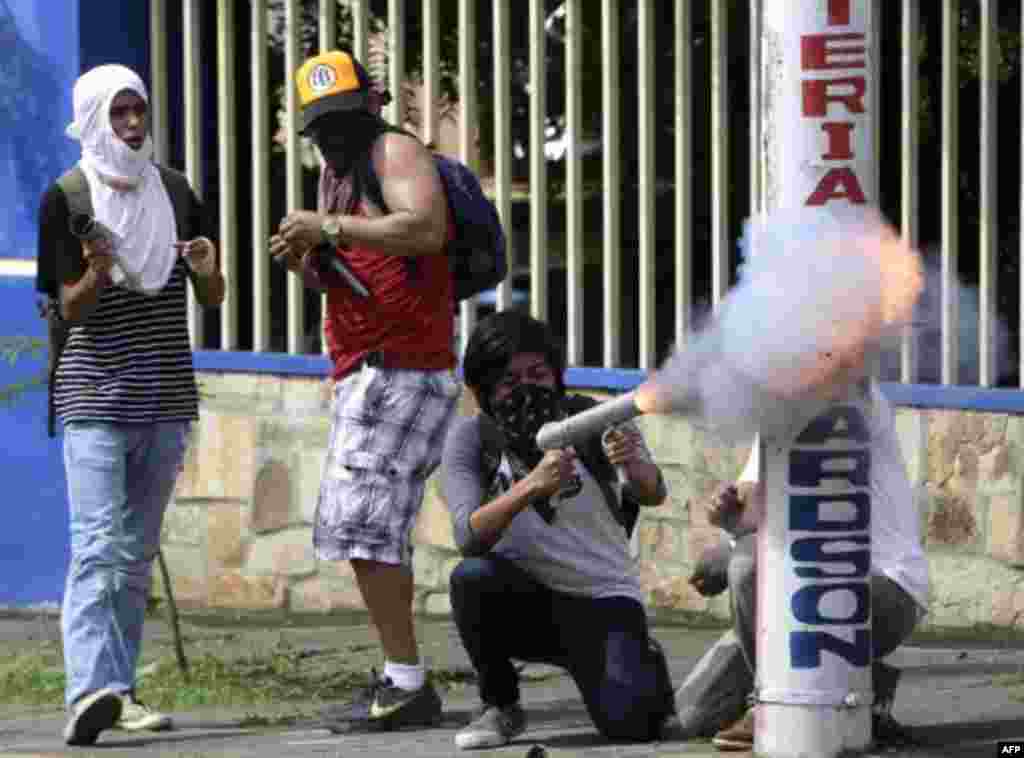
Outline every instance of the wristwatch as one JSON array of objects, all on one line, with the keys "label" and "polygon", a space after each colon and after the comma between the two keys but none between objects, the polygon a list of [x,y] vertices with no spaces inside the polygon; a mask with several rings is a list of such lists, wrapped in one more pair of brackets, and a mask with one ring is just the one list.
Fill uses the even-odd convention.
[{"label": "wristwatch", "polygon": [[321,225],[322,242],[335,247],[342,245],[342,221],[341,216],[333,215],[327,215],[324,219]]}]

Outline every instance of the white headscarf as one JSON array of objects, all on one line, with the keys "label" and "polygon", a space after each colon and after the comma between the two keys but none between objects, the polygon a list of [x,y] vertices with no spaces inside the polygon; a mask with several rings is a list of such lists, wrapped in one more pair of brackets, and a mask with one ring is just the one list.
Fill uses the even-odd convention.
[{"label": "white headscarf", "polygon": [[88,180],[95,218],[116,234],[115,256],[117,263],[112,272],[114,282],[148,294],[155,294],[167,283],[178,256],[172,245],[177,239],[177,228],[172,205],[157,168],[152,161],[153,143],[148,134],[141,149],[134,150],[113,132],[110,117],[111,105],[118,94],[128,89],[148,102],[148,94],[142,81],[131,69],[118,65],[103,65],[94,68],[79,77],[73,89],[74,120],[66,129],[66,135],[82,142],[82,156],[79,163]]}]

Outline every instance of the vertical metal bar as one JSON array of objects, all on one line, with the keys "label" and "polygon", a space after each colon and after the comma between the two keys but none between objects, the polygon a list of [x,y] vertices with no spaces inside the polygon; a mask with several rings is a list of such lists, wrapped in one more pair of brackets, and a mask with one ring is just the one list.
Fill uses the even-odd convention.
[{"label": "vertical metal bar", "polygon": [[422,94],[421,110],[422,114],[420,131],[423,141],[432,149],[437,149],[439,140],[438,127],[438,104],[440,92],[439,62],[440,22],[438,0],[423,0],[423,36],[422,40],[423,52],[424,84]]},{"label": "vertical metal bar", "polygon": [[[319,49],[321,53],[333,50],[337,47],[337,0],[320,0],[319,9],[318,35]],[[328,354],[329,348],[323,329],[327,321],[327,297],[320,297],[321,353]],[[353,51],[357,59],[365,63],[364,59]]]},{"label": "vertical metal bar", "polygon": [[622,326],[621,287],[621,182],[620,81],[619,65],[620,57],[620,5],[619,0],[602,0],[601,10],[602,24],[601,32],[602,44],[602,153],[603,190],[602,197],[603,235],[603,257],[604,366],[608,368],[620,367],[621,362]]},{"label": "vertical metal bar", "polygon": [[[506,229],[511,230],[511,162],[510,63],[509,0],[494,0],[493,21],[494,53],[494,141],[496,196],[496,205],[502,222]],[[503,310],[511,305],[509,280],[507,279],[497,287],[497,310]],[[509,234],[507,255],[511,266],[515,264],[514,235]]]},{"label": "vertical metal bar", "polygon": [[237,136],[235,61],[235,43],[234,0],[217,0],[218,114],[219,207],[220,211],[220,263],[226,286],[225,298],[220,308],[221,350],[235,350],[238,345],[238,312],[237,295],[239,288],[237,265],[237,201],[236,192],[238,171],[236,154]]},{"label": "vertical metal bar", "polygon": [[749,129],[749,168],[750,174],[749,197],[749,215],[755,215],[760,209],[761,175],[760,145],[761,125],[761,0],[749,0],[749,92],[750,106]]},{"label": "vertical metal bar", "polygon": [[[335,49],[337,45],[337,0],[319,0],[318,45],[320,53]],[[353,51],[358,59],[362,60],[358,54]]]},{"label": "vertical metal bar", "polygon": [[869,51],[869,72],[868,93],[870,112],[870,121],[873,169],[870,173],[870,182],[867,190],[873,203],[881,203],[880,185],[881,137],[881,89],[882,79],[881,74],[882,60],[881,55],[882,43],[881,0],[870,0],[869,7],[870,16],[868,26],[870,32]]},{"label": "vertical metal bar", "polygon": [[[459,149],[461,160],[474,170],[478,168],[477,154],[478,124],[477,91],[478,84],[477,67],[477,43],[476,0],[459,0],[459,32],[458,36],[459,56]],[[459,356],[463,355],[476,321],[477,297],[465,299],[460,305]]]},{"label": "vertical metal bar", "polygon": [[545,5],[543,0],[530,0],[529,20],[530,151],[530,312],[536,319],[548,321],[548,213],[547,172],[545,148],[546,140],[547,88]]},{"label": "vertical metal bar", "polygon": [[988,388],[998,383],[997,360],[998,268],[997,264],[998,242],[998,173],[995,147],[998,143],[998,105],[996,79],[996,66],[997,58],[996,37],[998,13],[998,0],[981,0],[981,92],[980,189],[979,292],[980,296],[979,351],[979,384]]},{"label": "vertical metal bar", "polygon": [[[202,35],[199,0],[183,0],[183,53],[185,132],[185,172],[190,183],[199,198],[203,198],[205,191],[202,169],[202,104],[201,81],[201,49]],[[202,311],[191,288],[188,288],[187,315],[192,349],[201,349],[204,344]]]},{"label": "vertical metal bar", "polygon": [[958,314],[958,182],[958,76],[959,0],[947,0],[942,6],[942,116],[941,245],[941,325],[942,383],[955,385],[958,381],[959,343]]},{"label": "vertical metal bar", "polygon": [[[303,208],[302,182],[302,169],[297,125],[298,121],[298,95],[293,76],[299,65],[299,47],[301,31],[298,3],[285,2],[285,77],[286,107],[286,204],[288,212]],[[304,290],[303,284],[297,276],[287,275],[287,351],[292,354],[303,352],[305,327]]]},{"label": "vertical metal bar", "polygon": [[399,127],[404,126],[406,112],[403,85],[405,78],[405,0],[388,0],[388,44],[389,80],[388,87],[393,96],[392,101],[388,107],[388,120]]},{"label": "vertical metal bar", "polygon": [[270,235],[269,208],[269,190],[270,184],[269,163],[270,137],[268,103],[270,93],[267,86],[268,76],[268,33],[267,0],[251,0],[251,114],[253,129],[252,177],[253,297],[253,349],[261,352],[270,351],[270,329],[271,323],[269,303],[270,277],[270,260],[266,250],[266,243]]},{"label": "vertical metal bar", "polygon": [[[917,54],[920,15],[919,0],[903,0],[902,11],[901,48],[902,87],[901,92],[901,142],[902,146],[901,175],[901,234],[911,247],[917,248],[919,235],[919,201],[918,178],[919,154],[919,80]],[[913,327],[906,327],[901,344],[901,381],[905,383],[917,382],[918,376],[918,343]]]},{"label": "vertical metal bar", "polygon": [[152,138],[154,143],[154,156],[157,163],[166,164],[170,161],[169,148],[169,134],[170,130],[169,117],[167,32],[167,11],[166,0],[150,0],[150,39],[151,73],[149,110],[150,114]]},{"label": "vertical metal bar", "polygon": [[655,80],[654,66],[656,9],[649,3],[639,3],[638,14],[638,167],[639,183],[638,192],[639,258],[638,281],[639,305],[639,368],[653,369],[656,359],[655,328],[656,308],[655,271],[655,211],[654,194],[656,178],[654,160],[654,146],[656,123],[654,92]]},{"label": "vertical metal bar", "polygon": [[692,63],[691,40],[692,29],[691,6],[689,0],[675,0],[674,16],[675,38],[675,187],[675,337],[677,344],[683,345],[691,328],[691,313],[693,294],[692,272],[693,250],[691,243],[692,235],[692,108]]},{"label": "vertical metal bar", "polygon": [[730,283],[729,204],[730,183],[729,178],[729,139],[730,133],[728,115],[728,8],[725,0],[711,0],[711,92],[712,186],[712,303],[717,306],[727,291]]},{"label": "vertical metal bar", "polygon": [[582,22],[580,0],[566,0],[566,62],[565,66],[566,104],[566,235],[567,286],[567,358],[570,365],[582,365],[584,360],[584,294],[583,290],[585,255],[582,227],[583,218],[582,209],[581,142],[582,138],[581,51]]},{"label": "vertical metal bar", "polygon": [[349,0],[349,5],[353,21],[353,53],[357,59],[365,64],[368,54],[369,25],[368,20],[368,0]]},{"label": "vertical metal bar", "polygon": [[[871,168],[867,176],[865,189],[868,193],[869,202],[881,205],[880,179],[881,171],[881,144],[882,28],[881,0],[869,0],[867,28],[869,33],[867,51],[868,58],[867,77],[867,90],[871,153]],[[882,355],[877,351],[869,360],[869,371],[872,376],[881,379]]]}]

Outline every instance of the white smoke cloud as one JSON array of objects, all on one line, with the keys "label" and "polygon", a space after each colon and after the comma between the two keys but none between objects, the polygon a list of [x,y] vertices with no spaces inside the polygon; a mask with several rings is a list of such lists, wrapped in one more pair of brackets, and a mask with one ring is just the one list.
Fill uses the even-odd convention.
[{"label": "white smoke cloud", "polygon": [[863,377],[865,353],[873,351],[884,336],[898,334],[922,285],[919,255],[900,243],[891,227],[872,209],[849,207],[831,214],[813,209],[786,210],[747,220],[741,246],[744,258],[738,282],[704,326],[679,347],[651,379],[657,408],[692,414],[695,406],[701,409],[695,421],[726,441],[748,441],[756,432],[779,439],[795,433],[851,382]]}]

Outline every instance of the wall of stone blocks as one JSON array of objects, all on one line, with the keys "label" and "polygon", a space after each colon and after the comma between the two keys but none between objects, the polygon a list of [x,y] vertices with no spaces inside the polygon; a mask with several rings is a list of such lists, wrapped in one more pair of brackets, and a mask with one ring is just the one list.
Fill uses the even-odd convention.
[{"label": "wall of stone blocks", "polygon": [[[329,425],[330,385],[321,379],[208,373],[201,375],[202,409],[164,528],[163,545],[179,606],[190,609],[274,610],[297,613],[322,613],[363,608],[351,570],[346,563],[318,562],[312,551],[311,532]],[[899,409],[897,427],[917,498],[932,571],[932,604],[924,626],[965,628],[979,626],[1024,627],[1024,419],[967,412]],[[641,418],[649,445],[668,480],[670,500],[661,507],[643,510],[633,542],[650,611],[687,620],[722,624],[730,617],[726,594],[708,601],[690,589],[687,579],[704,546],[721,538],[721,532],[707,523],[708,501],[715,488],[739,474],[749,449],[723,446],[681,418]],[[449,615],[447,580],[458,560],[437,475],[429,481],[426,501],[415,531],[416,610],[423,614]],[[475,413],[471,398],[465,392],[458,412]]]}]

